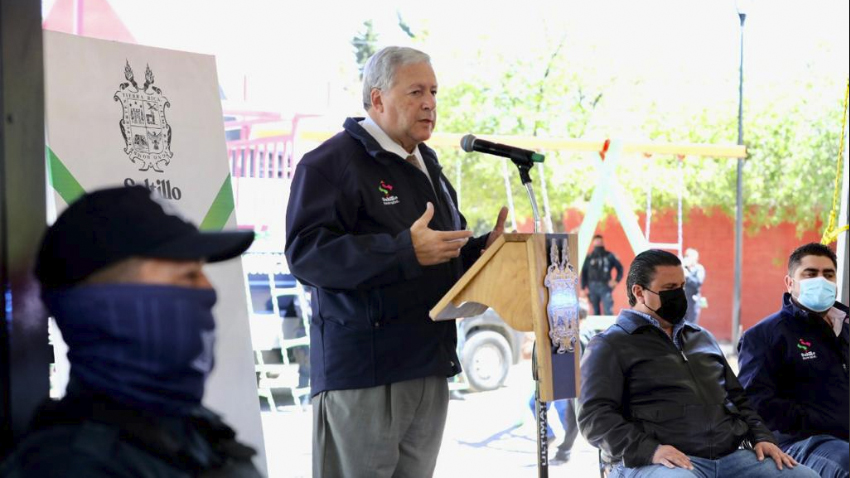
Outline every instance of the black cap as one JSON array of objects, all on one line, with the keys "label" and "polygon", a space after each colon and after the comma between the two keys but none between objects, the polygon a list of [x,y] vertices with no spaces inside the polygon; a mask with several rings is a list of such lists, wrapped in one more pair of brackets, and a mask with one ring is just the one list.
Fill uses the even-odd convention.
[{"label": "black cap", "polygon": [[98,270],[131,257],[156,258],[160,259],[221,261],[238,256],[250,246],[254,238],[252,231],[202,232],[193,224],[165,210],[170,209],[164,199],[155,199],[147,188],[139,186],[104,189],[86,194],[70,205],[45,233],[36,263],[35,274],[45,289],[70,286],[83,280]]}]

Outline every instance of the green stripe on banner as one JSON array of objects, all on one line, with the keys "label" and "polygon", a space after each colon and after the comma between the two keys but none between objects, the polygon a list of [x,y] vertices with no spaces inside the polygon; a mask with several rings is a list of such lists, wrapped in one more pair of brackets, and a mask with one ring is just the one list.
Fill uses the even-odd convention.
[{"label": "green stripe on banner", "polygon": [[233,212],[235,207],[233,197],[230,174],[228,174],[217,195],[200,226],[200,230],[206,230],[219,231],[224,228],[228,219]]},{"label": "green stripe on banner", "polygon": [[46,146],[48,173],[51,185],[67,204],[70,204],[80,197],[85,194],[85,190],[49,146]]}]

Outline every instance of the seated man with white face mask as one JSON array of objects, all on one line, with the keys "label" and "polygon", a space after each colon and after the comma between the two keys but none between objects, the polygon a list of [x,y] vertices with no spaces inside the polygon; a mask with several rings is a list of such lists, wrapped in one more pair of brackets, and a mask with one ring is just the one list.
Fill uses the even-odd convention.
[{"label": "seated man with white face mask", "polygon": [[827,247],[817,242],[798,247],[790,256],[785,281],[786,289],[781,310],[763,320],[744,334],[739,343],[739,377],[757,411],[775,435],[781,447],[798,461],[811,467],[823,477],[848,477],[848,416],[850,412],[848,405],[848,307],[836,301],[836,255]]}]

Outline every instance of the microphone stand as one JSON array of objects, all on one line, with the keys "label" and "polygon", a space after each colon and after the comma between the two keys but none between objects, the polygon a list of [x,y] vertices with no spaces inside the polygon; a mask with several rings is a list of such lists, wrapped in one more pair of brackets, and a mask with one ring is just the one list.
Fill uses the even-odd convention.
[{"label": "microphone stand", "polygon": [[[538,369],[536,349],[538,344],[535,343],[532,353],[532,373],[535,384],[535,407],[537,434],[537,460],[538,478],[548,478],[548,433],[547,403],[540,399],[540,381],[538,375]],[[519,171],[522,183],[525,187],[531,204],[534,223],[534,233],[541,233],[541,223],[536,198],[533,190],[531,177],[529,173],[534,163],[530,161],[524,162],[514,161]]]}]

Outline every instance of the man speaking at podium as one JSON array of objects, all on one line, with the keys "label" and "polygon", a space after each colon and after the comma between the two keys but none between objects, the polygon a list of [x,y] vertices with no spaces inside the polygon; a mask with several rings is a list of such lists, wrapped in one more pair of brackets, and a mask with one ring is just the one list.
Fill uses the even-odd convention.
[{"label": "man speaking at podium", "polygon": [[295,277],[313,288],[314,313],[311,325],[311,378],[313,413],[313,477],[425,477],[433,475],[447,413],[448,399],[447,378],[460,372],[455,324],[451,321],[432,322],[427,314],[484,250],[501,235],[507,211],[501,209],[494,232],[474,239],[457,207],[456,193],[443,174],[434,151],[422,143],[430,138],[436,122],[437,81],[428,54],[409,48],[387,47],[372,56],[364,67],[363,103],[368,117],[345,119],[344,130],[304,156],[295,171],[288,204],[286,258]]}]

